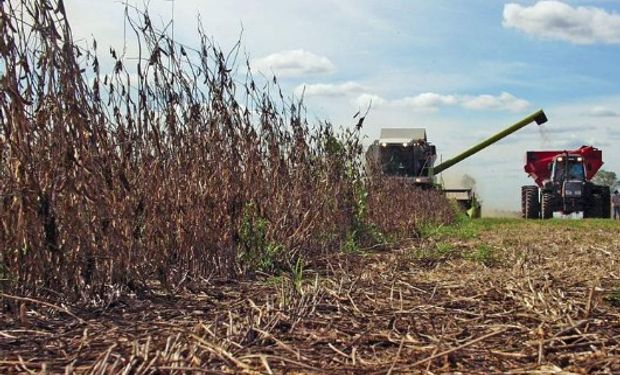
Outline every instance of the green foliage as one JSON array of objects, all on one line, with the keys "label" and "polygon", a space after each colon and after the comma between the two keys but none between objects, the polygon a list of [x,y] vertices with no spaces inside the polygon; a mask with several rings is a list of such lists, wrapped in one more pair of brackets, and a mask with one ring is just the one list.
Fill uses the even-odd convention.
[{"label": "green foliage", "polygon": [[435,261],[441,258],[435,248],[429,247],[422,247],[420,248],[414,248],[412,252],[409,254],[411,258],[417,261],[426,261],[430,260]]},{"label": "green foliage", "polygon": [[498,262],[496,251],[491,247],[483,244],[478,246],[476,250],[469,254],[467,258],[473,261],[483,264],[487,266],[492,266]]},{"label": "green foliage", "polygon": [[433,261],[433,262],[452,257],[455,251],[455,249],[453,245],[447,242],[439,242],[432,246],[426,246],[415,248],[411,253],[412,258],[418,261]]},{"label": "green foliage", "polygon": [[608,186],[613,189],[618,185],[618,181],[617,176],[615,172],[609,171],[602,169],[600,169],[594,177],[593,182],[599,185]]},{"label": "green foliage", "polygon": [[436,250],[439,256],[446,257],[453,253],[454,249],[453,245],[449,243],[442,242],[438,242],[436,245]]},{"label": "green foliage", "polygon": [[239,233],[239,239],[240,257],[242,262],[248,269],[269,272],[274,270],[278,258],[284,251],[284,247],[278,244],[267,241],[267,227],[269,222],[260,216],[256,207],[253,203],[249,203],[244,206]]},{"label": "green foliage", "polygon": [[608,295],[605,299],[608,303],[615,307],[620,307],[620,289],[616,288]]},{"label": "green foliage", "polygon": [[438,239],[445,238],[457,238],[463,240],[472,239],[478,236],[480,229],[480,221],[469,219],[465,214],[461,213],[454,224],[447,225],[439,224],[441,225],[424,224],[420,226],[419,233],[420,237],[425,238],[434,238]]},{"label": "green foliage", "polygon": [[351,229],[347,234],[346,240],[341,249],[344,252],[359,252],[362,247],[370,245],[380,244],[384,244],[388,242],[387,237],[379,230],[377,226],[370,221],[368,215],[368,201],[369,195],[368,190],[362,181],[358,179],[354,187],[354,199],[352,223]]},{"label": "green foliage", "polygon": [[360,247],[358,244],[358,235],[356,231],[351,231],[347,233],[347,237],[344,243],[341,247],[341,251],[347,253],[355,253],[360,251]]},{"label": "green foliage", "polygon": [[0,292],[4,291],[5,287],[5,284],[7,284],[9,280],[9,275],[8,270],[2,261],[1,257],[0,259]]},{"label": "green foliage", "polygon": [[[272,287],[277,290],[277,294],[280,300],[279,302],[282,306],[286,306],[296,294],[303,295],[304,293],[303,284],[305,272],[305,261],[301,257],[296,260],[294,265],[290,268],[288,272],[277,275],[271,275],[264,281],[264,285]],[[315,288],[318,281],[318,279],[315,283]]]},{"label": "green foliage", "polygon": [[303,283],[304,267],[304,263],[303,259],[301,257],[297,258],[297,259],[295,264],[291,271],[292,279],[295,289],[299,294],[303,294],[302,283]]},{"label": "green foliage", "polygon": [[324,140],[324,147],[327,155],[334,156],[339,156],[345,154],[346,150],[344,143],[333,135],[331,134],[327,134]]},{"label": "green foliage", "polygon": [[264,285],[272,287],[278,287],[283,284],[284,280],[286,276],[281,274],[279,275],[272,275],[265,279],[264,281]]},{"label": "green foliage", "polygon": [[432,238],[438,235],[444,226],[443,224],[438,225],[432,224],[424,223],[418,227],[418,236],[421,238]]}]

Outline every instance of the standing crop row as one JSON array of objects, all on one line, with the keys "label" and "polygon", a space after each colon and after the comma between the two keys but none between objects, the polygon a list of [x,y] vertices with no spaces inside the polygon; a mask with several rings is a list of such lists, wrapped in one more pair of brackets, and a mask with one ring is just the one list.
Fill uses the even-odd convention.
[{"label": "standing crop row", "polygon": [[[156,287],[174,292],[186,284],[214,277],[234,278],[256,269],[271,271],[293,265],[298,258],[311,259],[339,250],[357,229],[374,225],[389,230],[395,225],[385,221],[379,194],[394,194],[363,177],[359,129],[335,131],[329,123],[308,124],[302,103],[286,101],[276,84],[257,83],[249,66],[237,75],[239,46],[226,55],[199,30],[197,48],[180,45],[154,27],[147,13],[126,20],[137,39],[138,58],[132,60],[111,48],[112,71],[102,72],[96,42],[89,48],[79,48],[73,40],[62,2],[35,0],[0,4],[0,289],[17,294],[59,294],[73,300],[101,301],[128,290],[140,293]],[[406,210],[427,210],[416,216],[446,221],[451,214],[443,210],[439,219],[424,207],[408,204]],[[436,205],[447,205],[439,196],[433,196]],[[415,202],[416,191],[408,199]]]}]

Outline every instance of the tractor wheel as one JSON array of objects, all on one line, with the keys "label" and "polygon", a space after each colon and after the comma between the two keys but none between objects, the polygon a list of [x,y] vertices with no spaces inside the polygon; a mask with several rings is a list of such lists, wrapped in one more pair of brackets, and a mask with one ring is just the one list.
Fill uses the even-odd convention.
[{"label": "tractor wheel", "polygon": [[540,208],[539,199],[538,186],[522,186],[521,198],[522,204],[522,217],[526,219],[539,219],[539,212]]},{"label": "tractor wheel", "polygon": [[601,205],[602,203],[601,210],[602,214],[601,217],[604,218],[611,218],[611,196],[609,187],[605,186],[601,188],[601,201],[602,199]]},{"label": "tractor wheel", "polygon": [[585,208],[584,217],[589,218],[602,218],[604,214],[604,200],[602,195],[598,192],[592,195],[590,206]]},{"label": "tractor wheel", "polygon": [[541,206],[541,218],[543,219],[547,219],[552,218],[553,214],[553,193],[544,192],[542,193]]}]

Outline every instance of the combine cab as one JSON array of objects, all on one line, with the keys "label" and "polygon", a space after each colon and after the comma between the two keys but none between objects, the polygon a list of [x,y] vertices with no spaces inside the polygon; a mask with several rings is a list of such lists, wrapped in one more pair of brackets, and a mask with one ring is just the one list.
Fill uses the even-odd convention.
[{"label": "combine cab", "polygon": [[525,172],[535,180],[536,185],[522,186],[522,216],[527,219],[547,219],[553,217],[554,212],[565,214],[581,213],[585,218],[610,218],[610,194],[609,187],[596,185],[591,181],[603,164],[601,150],[591,146],[582,146],[581,148],[571,151],[528,151],[526,156]]},{"label": "combine cab", "polygon": [[423,188],[433,187],[430,171],[436,159],[436,150],[435,146],[428,142],[425,129],[421,128],[383,128],[381,132],[379,140],[374,142],[370,147],[368,151],[367,156],[374,165],[378,165],[382,174],[388,176],[396,176],[410,178],[412,183]]}]

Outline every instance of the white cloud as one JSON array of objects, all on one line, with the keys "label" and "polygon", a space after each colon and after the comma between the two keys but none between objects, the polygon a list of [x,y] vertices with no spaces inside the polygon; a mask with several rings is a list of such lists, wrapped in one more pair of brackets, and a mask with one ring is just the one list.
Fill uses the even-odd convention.
[{"label": "white cloud", "polygon": [[609,108],[602,106],[596,106],[588,110],[585,114],[586,116],[597,117],[620,117],[620,113],[617,112]]},{"label": "white cloud", "polygon": [[365,108],[370,106],[375,107],[380,107],[384,106],[388,104],[387,100],[377,95],[365,93],[359,96],[354,100],[354,104],[362,108]]},{"label": "white cloud", "polygon": [[365,87],[358,83],[354,82],[346,82],[338,84],[325,84],[321,83],[317,84],[305,84],[300,85],[295,88],[295,94],[300,97],[302,93],[306,96],[329,96],[334,97],[339,96],[343,96],[364,91]]},{"label": "white cloud", "polygon": [[421,109],[428,108],[428,109],[435,108],[441,106],[454,105],[458,103],[457,97],[450,95],[443,95],[435,93],[430,92],[426,92],[412,97],[407,97],[394,101],[393,104],[397,106],[409,107]]},{"label": "white cloud", "polygon": [[461,102],[462,106],[469,109],[480,110],[494,110],[515,112],[519,112],[527,109],[530,105],[528,101],[516,97],[511,94],[503,92],[498,96],[488,95],[470,96],[462,97]]},{"label": "white cloud", "polygon": [[513,3],[506,4],[503,13],[503,26],[509,28],[515,28],[527,33],[543,38],[561,40],[579,44],[606,43],[620,43],[620,14],[593,7],[574,7],[559,1],[540,1],[532,6],[523,6]]},{"label": "white cloud", "polygon": [[511,94],[504,92],[496,96],[492,95],[480,95],[476,96],[466,95],[444,95],[436,93],[428,92],[389,101],[376,95],[368,94],[363,94],[358,97],[355,102],[360,106],[364,103],[368,103],[371,99],[374,104],[413,109],[419,111],[436,111],[439,107],[454,106],[460,106],[467,109],[482,111],[485,110],[519,112],[527,109],[530,105],[528,101],[518,98]]},{"label": "white cloud", "polygon": [[292,50],[279,52],[257,59],[250,64],[256,70],[268,74],[274,73],[281,77],[287,77],[300,76],[312,74],[321,74],[330,73],[335,70],[334,64],[326,57],[316,55],[302,49]]}]

